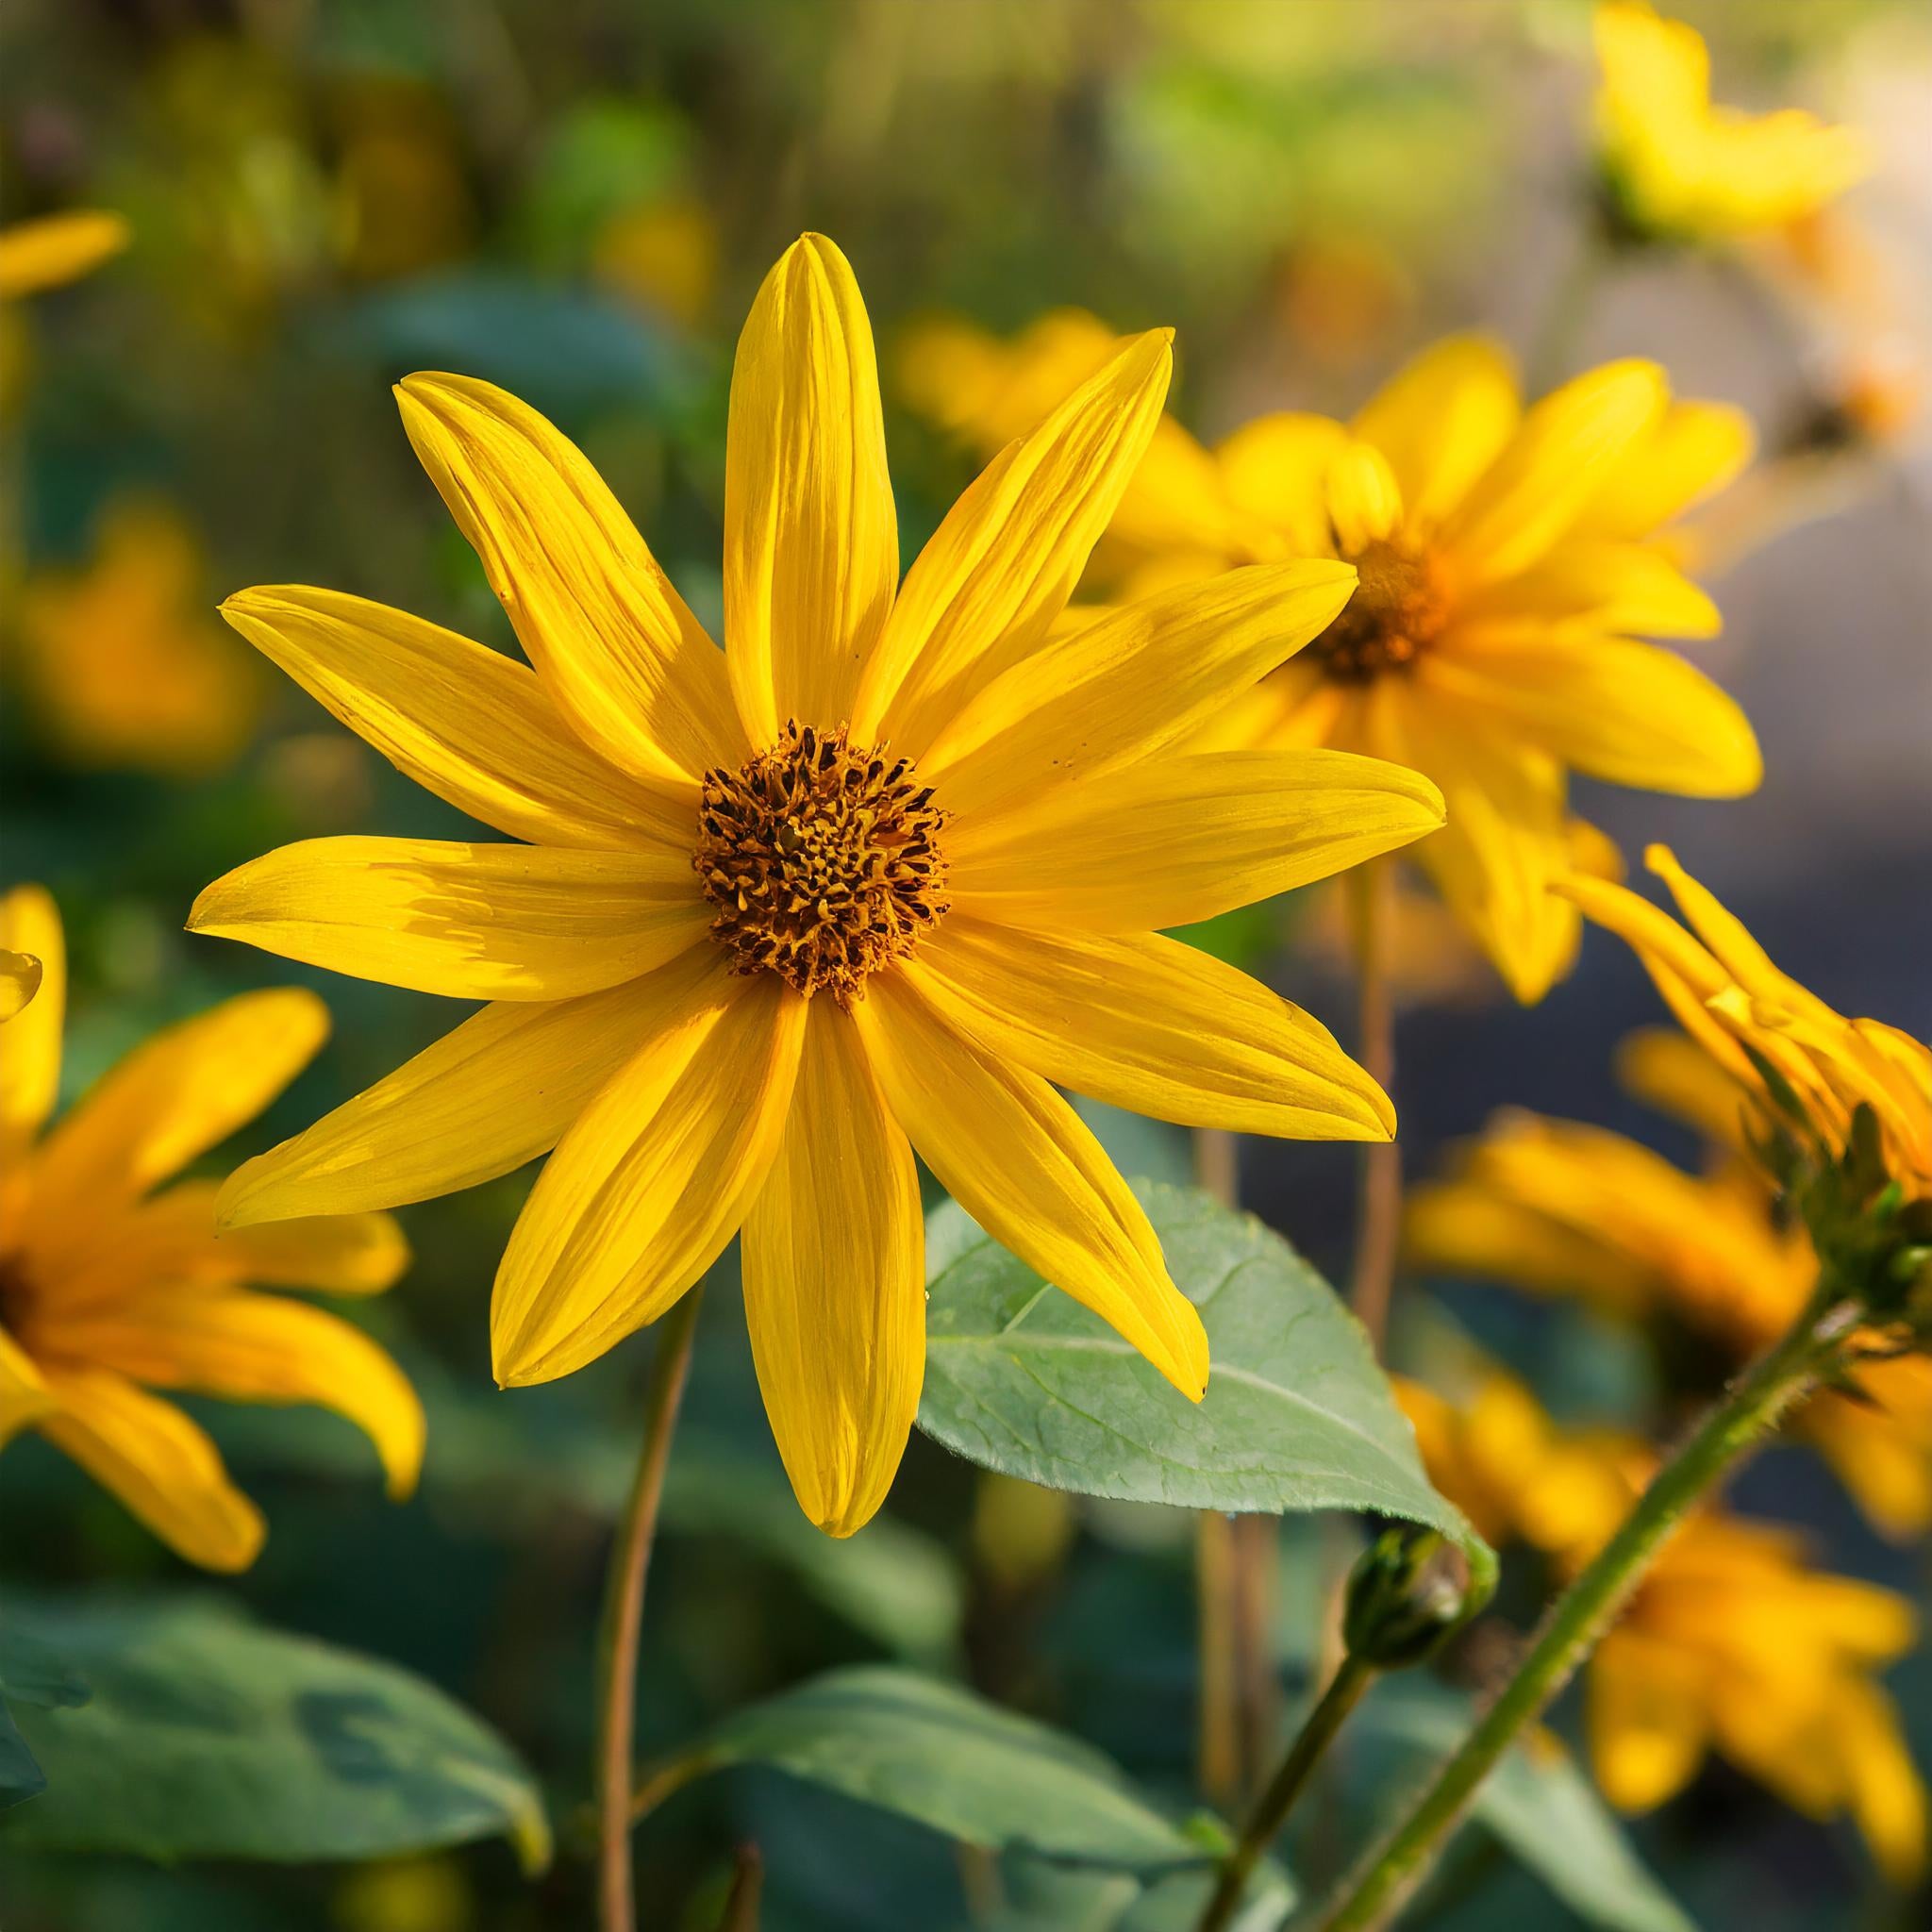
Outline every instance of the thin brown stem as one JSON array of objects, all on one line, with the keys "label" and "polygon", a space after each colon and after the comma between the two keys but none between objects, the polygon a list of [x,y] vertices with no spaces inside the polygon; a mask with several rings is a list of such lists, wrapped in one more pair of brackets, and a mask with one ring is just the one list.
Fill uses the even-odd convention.
[{"label": "thin brown stem", "polygon": [[[1350,877],[1358,984],[1359,1061],[1386,1093],[1392,1090],[1395,1071],[1394,1010],[1390,966],[1396,877],[1391,861],[1378,858],[1363,865]],[[1380,1354],[1385,1341],[1400,1230],[1402,1174],[1400,1149],[1391,1141],[1367,1143],[1361,1157],[1356,1240],[1350,1291],[1350,1303]]]},{"label": "thin brown stem", "polygon": [[762,1856],[755,1843],[744,1843],[736,1853],[733,1882],[717,1932],[758,1932],[763,1879]]},{"label": "thin brown stem", "polygon": [[1240,1788],[1245,1797],[1258,1787],[1275,1749],[1280,1699],[1274,1641],[1274,1614],[1279,1556],[1279,1521],[1271,1515],[1250,1514],[1233,1520],[1234,1696]]},{"label": "thin brown stem", "polygon": [[1202,1790],[1217,1807],[1226,1807],[1238,1800],[1241,1779],[1239,1727],[1236,1716],[1236,1673],[1233,1639],[1234,1525],[1231,1518],[1211,1510],[1199,1513],[1196,1525],[1198,1698],[1197,1772]]},{"label": "thin brown stem", "polygon": [[660,1320],[645,1405],[643,1437],[635,1479],[612,1548],[600,1637],[595,1777],[599,1822],[600,1932],[637,1932],[630,1840],[636,1691],[641,1617],[649,1565],[674,1432],[689,1370],[702,1289],[694,1287]]}]

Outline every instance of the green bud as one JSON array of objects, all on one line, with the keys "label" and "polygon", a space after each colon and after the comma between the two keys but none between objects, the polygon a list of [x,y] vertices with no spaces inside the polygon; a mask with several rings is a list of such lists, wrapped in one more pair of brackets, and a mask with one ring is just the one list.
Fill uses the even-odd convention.
[{"label": "green bud", "polygon": [[1439,1533],[1411,1525],[1396,1525],[1384,1530],[1359,1557],[1348,1577],[1342,1633],[1350,1657],[1383,1671],[1419,1664],[1454,1629],[1481,1607],[1481,1598],[1474,1591],[1471,1567],[1463,1552]]}]

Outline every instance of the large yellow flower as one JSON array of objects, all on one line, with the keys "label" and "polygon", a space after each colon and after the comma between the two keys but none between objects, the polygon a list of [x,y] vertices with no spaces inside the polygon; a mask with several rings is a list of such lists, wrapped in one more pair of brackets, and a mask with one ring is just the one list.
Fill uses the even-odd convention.
[{"label": "large yellow flower", "polygon": [[1834,200],[1871,169],[1869,146],[1857,131],[1825,124],[1799,108],[1755,116],[1710,102],[1709,53],[1702,37],[1689,25],[1660,17],[1641,0],[1604,0],[1595,12],[1594,35],[1602,79],[1597,104],[1600,163],[1615,214],[1623,225],[1641,236],[1693,242],[1723,240],[1789,225]]},{"label": "large yellow flower", "polygon": [[1052,1082],[1179,1122],[1291,1136],[1382,1140],[1393,1129],[1387,1100],[1316,1022],[1226,966],[1156,934],[1398,846],[1441,823],[1429,781],[1373,760],[1294,752],[1201,757],[1178,741],[1334,619],[1355,573],[1332,560],[1285,562],[1147,599],[1071,638],[1050,631],[1158,420],[1170,368],[1168,332],[1140,337],[992,464],[953,509],[901,585],[871,330],[849,266],[828,241],[807,236],[771,272],[738,346],[725,461],[724,651],[717,650],[586,459],[540,415],[480,381],[420,375],[399,391],[408,432],[507,608],[537,674],[430,625],[356,598],[310,589],[250,590],[225,606],[232,623],[408,774],[525,844],[326,839],[275,852],[208,888],[191,924],[367,978],[492,1004],[389,1079],[233,1178],[223,1209],[232,1223],[413,1201],[506,1173],[555,1148],[507,1246],[492,1299],[493,1365],[506,1385],[567,1374],[666,1311],[742,1226],[746,1310],[766,1407],[803,1507],[826,1529],[849,1534],[878,1507],[903,1450],[924,1372],[922,1226],[912,1149],[987,1230],[1109,1322],[1191,1398],[1203,1392],[1208,1346],[1140,1207]]},{"label": "large yellow flower", "polygon": [[0,899],[0,945],[38,959],[43,974],[35,999],[0,1031],[0,1443],[30,1425],[63,1449],[184,1557],[211,1569],[239,1570],[254,1560],[265,1530],[259,1512],[230,1482],[212,1441],[177,1407],[148,1390],[181,1390],[249,1401],[315,1403],[336,1409],[370,1434],[397,1497],[413,1488],[423,1451],[423,1413],[408,1382],[383,1350],[348,1323],[284,1297],[251,1292],[249,1283],[364,1295],[387,1288],[408,1264],[408,1245],[388,1215],[362,1213],[216,1235],[213,1182],[191,1179],[155,1190],[265,1108],[309,1060],[327,1032],[327,1009],[298,989],[245,994],[160,1033],[119,1063],[43,1137],[58,1089],[65,988],[64,937],[51,898],[25,886]]},{"label": "large yellow flower", "polygon": [[[1912,1884],[1925,1867],[1926,1792],[1905,1745],[1896,1707],[1874,1674],[1913,1646],[1917,1621],[1907,1600],[1865,1581],[1816,1571],[1795,1533],[1709,1507],[1677,1529],[1588,1664],[1586,1722],[1593,1771],[1607,1798],[1624,1811],[1647,1811],[1685,1789],[1710,1750],[1721,1753],[1798,1811],[1820,1820],[1849,1813],[1892,1883]],[[1546,1553],[1561,1574],[1581,1568],[1624,1518],[1650,1469],[1642,1446],[1607,1433],[1564,1433],[1512,1377],[1489,1374],[1462,1409],[1414,1382],[1398,1385],[1433,1484],[1466,1510],[1491,1541],[1522,1541]]]},{"label": "large yellow flower", "polygon": [[1932,1195],[1932,1047],[1880,1021],[1842,1016],[1774,965],[1739,920],[1683,869],[1668,847],[1654,844],[1646,853],[1647,867],[1668,883],[1687,927],[1626,887],[1574,876],[1560,888],[1595,923],[1618,934],[1633,948],[1682,1027],[1732,1080],[1764,1129],[1783,1124],[1786,1116],[1759,1073],[1763,1065],[1803,1109],[1809,1129],[1832,1153],[1841,1153],[1857,1109],[1869,1107],[1879,1127],[1888,1172],[1909,1199]]},{"label": "large yellow flower", "polygon": [[[1672,521],[1737,474],[1753,448],[1749,421],[1724,405],[1671,400],[1662,372],[1647,361],[1616,362],[1581,376],[1524,410],[1507,356],[1489,340],[1452,337],[1412,360],[1348,425],[1299,412],[1258,418],[1208,452],[1169,419],[1137,473],[1108,534],[1129,595],[1287,556],[1333,555],[1359,568],[1361,589],[1313,646],[1221,713],[1199,744],[1278,748],[1323,745],[1371,753],[1427,773],[1447,799],[1449,824],[1417,850],[1445,898],[1522,1000],[1537,1000],[1573,962],[1579,928],[1574,908],[1548,890],[1597,839],[1567,815],[1567,771],[1687,796],[1735,796],[1755,789],[1762,770],[1752,729],[1731,699],[1678,656],[1637,638],[1713,636],[1720,614],[1674,560]],[[949,363],[968,373],[978,411],[964,432],[983,437],[1030,408],[1041,367],[1075,366],[1093,352],[1092,331],[1058,314],[996,355],[955,331],[918,341],[913,388],[927,396]]]}]

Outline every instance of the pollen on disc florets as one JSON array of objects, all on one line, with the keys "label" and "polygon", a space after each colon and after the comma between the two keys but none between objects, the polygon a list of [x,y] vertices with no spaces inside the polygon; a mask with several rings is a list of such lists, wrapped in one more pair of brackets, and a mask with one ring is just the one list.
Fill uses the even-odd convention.
[{"label": "pollen on disc florets", "polygon": [[946,816],[914,776],[911,760],[849,742],[845,725],[824,732],[789,721],[778,742],[734,772],[715,768],[705,774],[694,865],[716,912],[711,936],[735,951],[740,973],[774,972],[803,994],[827,991],[844,1007],[861,995],[867,974],[912,952],[922,932],[946,912],[944,860],[936,841]]},{"label": "pollen on disc florets", "polygon": [[1368,683],[1388,672],[1407,670],[1442,628],[1449,606],[1435,561],[1426,554],[1386,540],[1374,540],[1348,558],[1358,571],[1358,586],[1345,608],[1310,646],[1331,679],[1346,683]]}]

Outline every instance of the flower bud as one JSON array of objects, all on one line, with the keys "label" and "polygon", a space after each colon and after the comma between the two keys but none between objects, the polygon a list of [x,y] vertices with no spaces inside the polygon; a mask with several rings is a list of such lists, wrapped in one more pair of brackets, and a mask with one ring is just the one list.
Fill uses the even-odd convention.
[{"label": "flower bud", "polygon": [[1424,1659],[1447,1634],[1481,1607],[1482,1596],[1474,1592],[1470,1563],[1462,1551],[1439,1533],[1406,1524],[1386,1528],[1358,1558],[1348,1577],[1342,1633],[1350,1657],[1382,1670],[1406,1668]]}]

